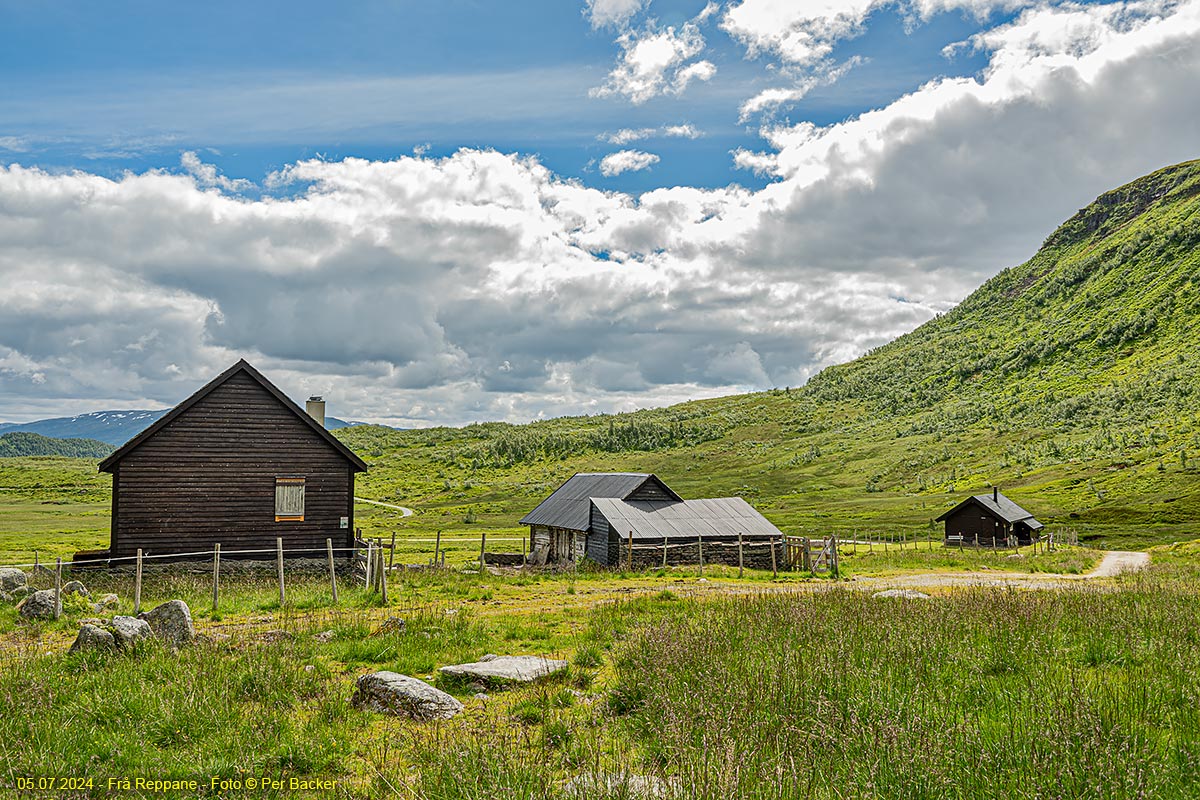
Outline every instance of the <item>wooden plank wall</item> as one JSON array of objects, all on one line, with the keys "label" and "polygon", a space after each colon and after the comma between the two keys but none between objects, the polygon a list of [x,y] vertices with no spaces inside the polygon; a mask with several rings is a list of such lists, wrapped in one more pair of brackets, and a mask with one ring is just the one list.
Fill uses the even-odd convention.
[{"label": "wooden plank wall", "polygon": [[[210,550],[219,541],[223,551],[274,548],[276,536],[284,539],[285,550],[313,549],[309,557],[319,557],[329,536],[338,548],[351,546],[353,532],[353,469],[344,457],[245,373],[236,374],[123,458],[114,477],[113,497],[114,525],[113,556],[130,556],[140,547],[148,554]],[[284,475],[305,477],[305,519],[301,522],[275,522],[275,478]],[[350,516],[348,529],[339,528],[342,516]]]}]

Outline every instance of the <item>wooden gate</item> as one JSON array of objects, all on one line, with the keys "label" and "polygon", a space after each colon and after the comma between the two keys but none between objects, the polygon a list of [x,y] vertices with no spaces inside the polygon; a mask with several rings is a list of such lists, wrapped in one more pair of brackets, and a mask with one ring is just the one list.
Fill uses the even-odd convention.
[{"label": "wooden gate", "polygon": [[807,571],[816,574],[829,574],[836,578],[839,573],[839,561],[837,540],[835,536],[824,538],[785,536],[785,556],[787,569]]}]

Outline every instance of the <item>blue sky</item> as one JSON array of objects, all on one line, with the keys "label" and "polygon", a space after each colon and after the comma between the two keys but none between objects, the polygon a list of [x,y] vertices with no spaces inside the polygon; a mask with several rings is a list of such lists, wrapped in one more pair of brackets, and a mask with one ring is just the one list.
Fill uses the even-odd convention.
[{"label": "blue sky", "polygon": [[991,276],[1030,257],[1053,228],[1100,193],[1164,166],[1200,156],[1200,0],[694,0],[555,0],[551,2],[230,3],[0,2],[0,421],[22,421],[96,410],[169,407],[239,358],[247,358],[292,396],[326,395],[332,416],[412,426],[611,412],[803,383],[822,368],[854,358],[949,309]]},{"label": "blue sky", "polygon": [[[429,156],[448,155],[464,146],[535,155],[558,174],[607,188],[636,192],[667,185],[760,187],[767,178],[733,166],[730,150],[762,147],[757,118],[739,124],[738,105],[761,88],[782,83],[770,55],[753,57],[714,22],[702,26],[717,75],[683,93],[636,106],[619,97],[590,97],[588,90],[602,83],[618,51],[612,28],[594,29],[581,6],[559,0],[510,4],[448,0],[441,2],[310,3],[3,3],[0,31],[0,67],[8,87],[0,101],[0,136],[19,143],[6,159],[53,169],[82,169],[110,175],[153,168],[178,169],[181,151],[197,151],[227,175],[260,183],[266,174],[296,160],[313,157],[389,159],[427,147]],[[943,56],[941,49],[978,31],[985,23],[959,11],[914,23],[896,9],[877,10],[862,34],[837,45],[831,60],[863,59],[833,86],[819,87],[778,115],[779,121],[827,124],[887,103],[938,75],[974,75],[987,61],[982,53]],[[625,128],[658,128],[689,123],[703,134],[694,139],[652,136],[638,144],[661,159],[649,169],[606,177],[598,172],[598,161],[618,148],[597,137]],[[638,17],[665,26],[681,26],[703,9],[704,3],[657,1]],[[993,12],[987,25],[1012,16]]]}]

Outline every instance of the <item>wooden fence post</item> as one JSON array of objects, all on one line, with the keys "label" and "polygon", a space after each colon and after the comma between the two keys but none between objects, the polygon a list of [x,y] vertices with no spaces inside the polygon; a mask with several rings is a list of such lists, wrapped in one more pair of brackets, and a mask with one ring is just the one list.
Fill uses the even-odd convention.
[{"label": "wooden fence post", "polygon": [[219,542],[214,545],[213,568],[212,601],[212,608],[214,613],[218,611],[219,594],[220,550],[221,546]]},{"label": "wooden fence post", "polygon": [[811,572],[812,570],[810,542],[808,537],[803,537],[801,542],[802,552],[802,570]]},{"label": "wooden fence post", "polygon": [[[435,545],[435,552],[433,562],[435,567],[438,566],[440,558],[440,540],[442,531],[439,529],[436,534]],[[523,553],[524,551],[524,538],[523,541]]]},{"label": "wooden fence post", "polygon": [[777,558],[775,549],[775,545],[773,537],[769,537],[769,544],[773,576],[773,579],[777,579],[778,575],[777,564]]},{"label": "wooden fence post", "polygon": [[336,578],[334,556],[331,538],[327,538],[326,542],[327,550],[327,558],[331,584],[332,600],[335,606],[338,602],[338,594]]},{"label": "wooden fence post", "polygon": [[838,541],[836,535],[830,537],[832,548],[832,560],[831,569],[834,579],[839,579],[840,557],[838,547]]},{"label": "wooden fence post", "polygon": [[134,615],[136,616],[140,611],[140,606],[143,566],[143,551],[138,547],[136,555],[135,582],[134,587]]},{"label": "wooden fence post", "polygon": [[373,585],[371,584],[372,577],[374,553],[372,541],[367,540],[367,550],[365,560],[365,588],[369,593]]},{"label": "wooden fence post", "polygon": [[629,571],[633,572],[633,532],[631,529],[628,534],[627,543],[628,541],[628,567]]},{"label": "wooden fence post", "polygon": [[34,564],[33,573],[34,577],[38,576],[40,569],[39,557],[39,553],[36,549],[34,552]]},{"label": "wooden fence post", "polygon": [[663,539],[662,564],[662,568],[665,569],[667,568],[668,560],[668,537],[664,535]]},{"label": "wooden fence post", "polygon": [[704,564],[702,546],[702,535],[698,534],[697,538],[698,546],[698,556],[699,576],[702,577]]},{"label": "wooden fence post", "polygon": [[396,534],[394,530],[391,535],[391,540],[389,554],[388,564],[388,568],[391,569],[394,563],[395,545]]},{"label": "wooden fence post", "polygon": [[738,555],[739,559],[738,563],[739,569],[738,575],[739,579],[743,578],[743,567],[744,563],[743,554],[743,535],[740,530],[738,533]]},{"label": "wooden fence post", "polygon": [[62,610],[61,590],[62,584],[62,561],[61,557],[56,557],[55,582],[55,592],[54,615],[54,619],[58,620],[61,616]]},{"label": "wooden fence post", "polygon": [[485,572],[485,566],[486,562],[485,557],[486,535],[486,531],[481,533],[481,545],[479,559],[479,572],[482,576]]},{"label": "wooden fence post", "polygon": [[281,537],[277,537],[277,567],[280,597],[280,608],[284,607],[285,599],[284,565],[283,558],[283,541]]},{"label": "wooden fence post", "polygon": [[388,602],[387,587],[387,578],[388,570],[382,568],[383,564],[382,551],[380,551],[379,559],[381,569],[379,570],[380,578],[380,587],[381,599],[384,605],[386,606]]}]

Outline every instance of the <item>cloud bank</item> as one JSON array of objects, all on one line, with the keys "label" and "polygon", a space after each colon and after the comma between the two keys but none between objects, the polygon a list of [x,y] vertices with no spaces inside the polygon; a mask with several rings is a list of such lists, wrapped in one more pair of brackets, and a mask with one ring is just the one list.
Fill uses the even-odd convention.
[{"label": "cloud bank", "polygon": [[938,79],[884,107],[825,128],[806,124],[767,126],[764,149],[735,156],[775,179],[762,190],[672,187],[634,196],[562,180],[534,158],[471,148],[440,158],[303,160],[262,179],[267,193],[233,185],[195,154],[184,154],[180,170],[107,177],[83,172],[60,174],[11,164],[0,171],[0,418],[17,419],[105,407],[153,407],[175,402],[241,355],[251,359],[295,397],[325,393],[336,415],[414,425],[618,410],[776,385],[798,385],[823,366],[853,357],[947,309],[989,275],[1030,255],[1056,224],[1100,192],[1166,164],[1199,156],[1200,0],[1036,8],[961,45],[986,53],[990,64],[979,78]]}]

